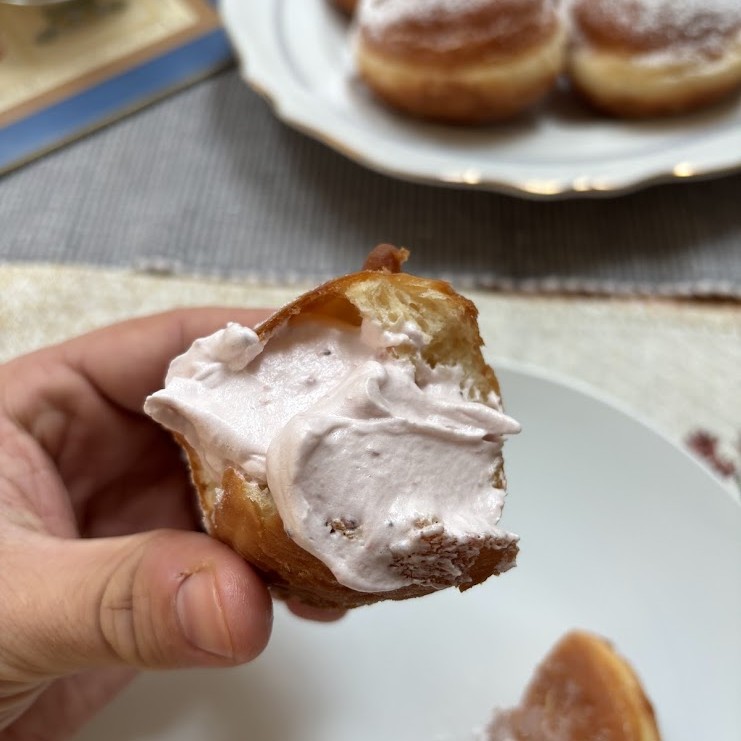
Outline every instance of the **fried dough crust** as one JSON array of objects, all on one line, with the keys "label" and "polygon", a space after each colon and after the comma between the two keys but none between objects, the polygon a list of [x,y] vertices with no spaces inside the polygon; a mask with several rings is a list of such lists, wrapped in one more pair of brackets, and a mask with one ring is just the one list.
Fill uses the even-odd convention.
[{"label": "fried dough crust", "polygon": [[[462,364],[472,382],[472,400],[486,399],[492,391],[499,396],[499,385],[495,373],[482,357],[476,309],[472,302],[456,293],[447,283],[397,272],[409,253],[387,245],[380,245],[370,255],[366,264],[373,268],[335,279],[312,290],[283,307],[255,329],[261,341],[268,342],[271,336],[299,316],[327,317],[359,326],[363,316],[371,316],[385,326],[392,326],[401,317],[412,320],[431,338],[418,357],[411,360],[433,366],[439,364]],[[268,487],[246,477],[242,471],[227,467],[218,486],[208,480],[198,453],[180,436],[176,436],[187,455],[207,531],[239,553],[256,568],[280,597],[297,599],[315,607],[345,609],[389,599],[398,600],[424,595],[436,590],[414,584],[391,592],[372,593],[358,592],[340,584],[325,564],[296,544],[287,534]],[[448,559],[453,549],[453,559],[464,574],[455,585],[462,591],[512,567],[518,550],[517,544],[505,538],[484,537],[473,551],[470,545],[457,544],[443,533],[429,539],[424,545],[432,553],[444,551]],[[500,465],[491,484],[504,489],[504,470]]]}]

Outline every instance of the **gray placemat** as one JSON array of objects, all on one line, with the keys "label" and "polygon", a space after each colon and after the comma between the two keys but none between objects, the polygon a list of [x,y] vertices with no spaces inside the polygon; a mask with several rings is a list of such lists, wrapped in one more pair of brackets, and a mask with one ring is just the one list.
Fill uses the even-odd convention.
[{"label": "gray placemat", "polygon": [[15,261],[56,261],[285,283],[300,280],[317,280],[357,268],[371,245],[385,240],[411,247],[415,271],[445,277],[463,286],[534,290],[741,296],[741,177],[666,185],[615,199],[547,202],[533,202],[497,194],[441,188],[398,181],[367,170],[275,120],[267,103],[243,84],[232,69],[8,175],[0,183],[0,259]]}]

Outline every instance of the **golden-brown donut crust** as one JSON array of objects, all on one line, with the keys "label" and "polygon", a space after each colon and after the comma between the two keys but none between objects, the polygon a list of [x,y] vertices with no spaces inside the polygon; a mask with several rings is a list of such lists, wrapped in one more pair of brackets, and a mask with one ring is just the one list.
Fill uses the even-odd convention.
[{"label": "golden-brown donut crust", "polygon": [[357,12],[358,33],[355,53],[358,73],[375,95],[391,107],[417,117],[445,123],[463,125],[481,124],[511,118],[535,103],[551,90],[564,66],[565,33],[564,25],[551,0],[452,0],[426,4],[423,0],[389,0],[364,0]]}]

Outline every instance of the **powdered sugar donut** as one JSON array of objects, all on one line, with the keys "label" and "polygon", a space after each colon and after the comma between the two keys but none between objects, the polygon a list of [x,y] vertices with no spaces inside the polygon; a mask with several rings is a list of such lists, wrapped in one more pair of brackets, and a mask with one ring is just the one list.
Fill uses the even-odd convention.
[{"label": "powdered sugar donut", "polygon": [[597,635],[575,629],[562,637],[540,664],[524,693],[519,706],[507,712],[498,712],[485,735],[487,741],[662,741],[652,705],[634,669],[614,648],[611,643]]},{"label": "powdered sugar donut", "polygon": [[549,90],[563,67],[565,56],[565,30],[552,0],[361,0],[357,12],[356,59],[360,75],[379,97],[393,107],[417,116],[451,123],[475,123],[511,117],[532,104]]},{"label": "powdered sugar donut", "polygon": [[573,43],[569,58],[569,71],[575,87],[595,106],[613,115],[632,117],[665,115],[692,110],[715,101],[741,87],[741,0],[574,0],[570,7],[570,15],[573,26]]}]

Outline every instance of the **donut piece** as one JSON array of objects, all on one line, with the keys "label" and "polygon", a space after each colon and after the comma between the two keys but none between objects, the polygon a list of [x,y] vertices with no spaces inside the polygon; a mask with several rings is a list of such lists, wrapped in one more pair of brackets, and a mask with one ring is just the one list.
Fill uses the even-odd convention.
[{"label": "donut piece", "polygon": [[518,539],[497,526],[504,500],[503,437],[520,429],[502,410],[497,379],[481,354],[475,306],[445,283],[397,272],[408,253],[383,244],[374,250],[363,271],[330,281],[289,303],[254,331],[235,324],[197,342],[171,364],[164,389],[148,397],[144,410],[173,433],[187,454],[207,532],[236,550],[259,571],[277,595],[320,607],[349,608],[388,599],[400,600],[455,586],[462,591],[514,566]]},{"label": "donut piece", "polygon": [[497,715],[488,730],[487,741],[640,741],[661,741],[653,709],[634,670],[614,649],[609,642],[598,636],[582,631],[571,631],[560,640],[538,667],[517,708]]},{"label": "donut piece", "polygon": [[568,69],[575,88],[595,107],[609,114],[624,117],[664,116],[690,111],[710,104],[741,88],[741,2],[737,0],[575,0],[570,8],[574,40],[569,54]]},{"label": "donut piece", "polygon": [[552,0],[361,0],[356,14],[357,26],[355,54],[359,74],[375,94],[393,108],[415,116],[447,123],[474,124],[512,117],[530,106],[551,89],[565,62],[565,30]]}]

